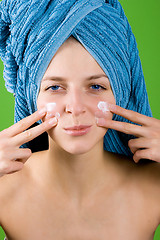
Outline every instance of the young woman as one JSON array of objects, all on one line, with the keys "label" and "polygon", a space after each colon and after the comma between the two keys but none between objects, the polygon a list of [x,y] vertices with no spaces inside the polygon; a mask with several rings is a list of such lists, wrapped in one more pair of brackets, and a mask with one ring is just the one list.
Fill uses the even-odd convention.
[{"label": "young woman", "polygon": [[[143,95],[136,94],[135,79],[142,84],[144,78],[136,78],[137,69],[132,62],[133,54],[130,60],[125,66],[131,64],[132,74],[131,81],[124,79],[125,83],[121,81],[123,67],[121,62],[109,54],[115,67],[119,66],[116,70],[108,65],[108,72],[96,59],[96,55],[90,53],[91,48],[85,48],[83,44],[75,39],[75,32],[61,44],[57,41],[54,45],[56,52],[51,58],[52,48],[44,55],[33,50],[30,45],[37,46],[33,39],[33,33],[40,39],[41,34],[37,35],[35,26],[50,28],[49,24],[41,26],[33,24],[33,13],[30,17],[32,25],[23,50],[23,57],[16,54],[20,52],[20,44],[12,50],[16,58],[17,70],[16,83],[12,81],[15,75],[8,75],[9,69],[15,62],[6,62],[6,68],[4,76],[9,90],[14,90],[16,103],[15,108],[15,124],[7,129],[3,130],[0,135],[0,223],[6,234],[8,240],[50,239],[113,239],[148,240],[153,239],[154,233],[160,221],[160,209],[159,205],[160,195],[160,169],[159,165],[160,159],[159,151],[160,139],[160,120],[152,118],[144,84],[143,88]],[[45,14],[51,16],[54,10],[59,8],[59,15],[63,9],[68,10],[65,20],[83,6],[83,13],[89,5],[90,12],[88,16],[95,17],[91,13],[96,14],[99,21],[98,15],[100,10],[104,13],[105,7],[107,14],[111,12],[116,20],[119,9],[108,3],[85,1],[86,5],[81,1],[72,1],[75,5],[71,6],[71,1],[54,2],[57,7],[51,8],[53,2],[48,1]],[[8,8],[8,12],[17,19],[16,12],[20,18],[25,16],[17,10],[27,8],[25,18],[32,8],[27,3],[21,2],[21,6],[11,1],[8,7],[7,1],[3,1],[3,7]],[[46,131],[49,142],[49,149],[43,149],[44,138],[41,139],[41,151],[31,151],[32,147],[37,148],[36,143],[31,141]],[[134,93],[126,89],[123,97],[123,85],[135,87]],[[35,65],[29,65],[29,59],[33,64],[37,52],[43,61],[43,66],[36,57]],[[116,115],[129,120],[117,121]],[[32,76],[36,80],[39,87],[35,88]],[[95,39],[91,39],[90,45],[94,46]],[[98,51],[102,50],[100,45],[95,45]],[[113,72],[117,71],[120,75],[115,75],[115,83]],[[126,57],[124,53],[120,56],[123,61]],[[118,51],[114,54],[119,55],[123,48]],[[7,22],[5,13],[2,20]],[[124,101],[129,101],[125,109]],[[39,19],[37,15],[36,8],[35,19]],[[41,5],[44,1],[36,1]],[[16,40],[16,30],[13,34]],[[119,87],[117,93],[116,83]],[[108,19],[105,24],[110,24]],[[58,29],[63,29],[64,24]],[[8,52],[7,56],[13,57]],[[113,19],[110,15],[111,24]],[[85,20],[81,22],[85,25]],[[79,23],[78,27],[83,27]],[[19,23],[18,19],[15,25]]]}]

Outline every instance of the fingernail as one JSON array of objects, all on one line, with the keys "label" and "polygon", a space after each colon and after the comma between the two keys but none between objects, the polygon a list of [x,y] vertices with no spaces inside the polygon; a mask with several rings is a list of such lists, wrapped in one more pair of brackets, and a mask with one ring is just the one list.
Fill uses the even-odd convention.
[{"label": "fingernail", "polygon": [[58,120],[60,117],[60,113],[58,112],[56,112],[55,116]]},{"label": "fingernail", "polygon": [[46,108],[41,108],[43,109],[39,110],[39,115],[42,116],[46,113]]},{"label": "fingernail", "polygon": [[46,119],[46,120],[55,116],[54,114],[50,113],[47,112]]},{"label": "fingernail", "polygon": [[48,113],[47,111],[46,120],[50,118],[56,117],[58,120],[60,117],[60,115],[57,111],[55,114],[51,113]]},{"label": "fingernail", "polygon": [[48,123],[51,125],[55,125],[56,122],[57,124],[58,120],[57,118],[52,118],[54,119],[50,119]]},{"label": "fingernail", "polygon": [[105,124],[105,120],[102,118],[96,118],[96,123],[100,126],[104,126]]},{"label": "fingernail", "polygon": [[98,125],[98,119],[99,118],[95,117],[96,122]]}]

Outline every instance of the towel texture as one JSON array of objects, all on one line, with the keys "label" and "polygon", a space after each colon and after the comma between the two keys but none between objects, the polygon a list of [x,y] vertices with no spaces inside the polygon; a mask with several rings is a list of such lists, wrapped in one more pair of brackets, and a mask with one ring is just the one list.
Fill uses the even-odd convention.
[{"label": "towel texture", "polygon": [[[149,105],[145,82],[136,42],[136,41],[122,7],[118,0],[36,0],[3,0],[0,4],[0,56],[4,64],[4,79],[7,90],[15,95],[15,123],[37,110],[36,102],[40,86],[41,80],[46,70],[48,65],[58,49],[69,36],[73,35],[86,49],[95,59],[109,78],[112,89],[116,100],[116,104],[124,108],[136,111],[148,116],[152,116],[151,110]],[[104,149],[113,152],[133,156],[128,146],[128,140],[135,137],[109,129],[104,138]],[[131,122],[122,117],[114,114],[113,119],[118,121]],[[29,142],[20,147],[31,147]]]}]

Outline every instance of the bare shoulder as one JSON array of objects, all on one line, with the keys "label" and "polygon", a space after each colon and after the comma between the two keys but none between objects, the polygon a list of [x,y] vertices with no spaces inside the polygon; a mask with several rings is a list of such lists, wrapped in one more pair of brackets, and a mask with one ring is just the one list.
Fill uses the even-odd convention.
[{"label": "bare shoulder", "polygon": [[145,159],[142,159],[137,163],[134,162],[133,159],[126,157],[123,158],[122,162],[124,162],[123,167],[125,170],[126,178],[128,182],[128,191],[133,198],[137,198],[134,200],[136,205],[137,204],[141,201],[145,210],[147,217],[147,212],[150,217],[156,224],[160,224],[160,171],[160,163],[153,161]]},{"label": "bare shoulder", "polygon": [[153,161],[145,159],[141,159],[138,163],[136,163],[132,160],[127,157],[125,159],[126,162],[128,159],[128,165],[126,168],[129,174],[131,179],[135,179],[137,181],[134,181],[140,185],[138,186],[143,186],[143,189],[147,191],[149,195],[153,195],[158,202],[160,201],[160,163]]},{"label": "bare shoulder", "polygon": [[3,216],[8,212],[7,209],[10,209],[13,205],[16,209],[16,205],[18,208],[18,203],[19,205],[21,200],[22,202],[23,197],[22,197],[24,194],[28,185],[30,184],[32,176],[31,168],[33,161],[34,163],[34,157],[35,159],[37,155],[38,154],[34,153],[32,155],[24,165],[24,167],[20,171],[10,174],[8,174],[0,178],[0,210],[1,208],[0,215],[0,225],[2,224],[3,220]]},{"label": "bare shoulder", "polygon": [[[160,172],[160,163],[153,161],[142,159],[137,163],[136,164],[133,160],[129,162],[128,167],[127,165],[126,169],[128,172],[128,179],[130,179],[131,186],[133,186],[133,188],[138,195],[136,196],[143,196],[141,197],[146,200],[144,202],[148,207],[145,209],[150,208],[155,213],[155,217],[157,220],[159,224],[160,222]],[[125,160],[127,161],[127,157]]]},{"label": "bare shoulder", "polygon": [[10,174],[4,175],[4,176],[0,178],[0,210],[1,208],[0,217],[0,225],[3,218],[3,214],[7,214],[6,213],[7,208],[11,205],[12,202],[13,204],[16,202],[17,198],[20,193],[22,186],[24,183],[24,177],[25,167],[22,167],[24,168],[20,171]]},{"label": "bare shoulder", "polygon": [[[155,197],[160,199],[160,163],[148,160],[147,161],[143,160],[145,161],[140,160],[142,161],[137,164],[137,167],[139,171],[139,176],[140,180],[144,183],[150,192],[150,195],[152,192],[155,196]],[[156,192],[156,196],[155,194]]]},{"label": "bare shoulder", "polygon": [[160,203],[159,205],[160,199],[160,163],[152,161],[150,161],[146,164],[143,164],[140,166],[141,168],[142,177],[141,178],[143,177],[144,181],[144,183],[149,192],[149,194],[153,194],[151,195],[155,198],[155,202],[156,200],[159,207],[159,211],[160,209]]},{"label": "bare shoulder", "polygon": [[148,189],[158,190],[159,188],[159,196],[160,194],[160,163],[153,161],[145,159],[141,159],[138,163],[135,163],[133,159],[126,156],[120,155],[119,156],[119,161],[121,162],[122,166],[123,169],[127,172],[131,179],[134,178],[135,180],[136,178],[139,183],[146,184],[147,187],[148,185]]},{"label": "bare shoulder", "polygon": [[152,161],[149,161],[147,164],[143,164],[139,167],[141,168],[140,174],[141,174],[140,180],[142,181],[142,186],[144,194],[148,200],[150,210],[151,208],[153,213],[154,211],[155,213],[155,219],[157,219],[157,223],[160,224],[160,184],[160,163]]}]

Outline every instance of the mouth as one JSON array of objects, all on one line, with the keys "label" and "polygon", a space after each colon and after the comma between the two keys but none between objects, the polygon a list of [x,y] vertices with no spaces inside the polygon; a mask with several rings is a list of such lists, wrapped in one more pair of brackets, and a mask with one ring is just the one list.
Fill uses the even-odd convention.
[{"label": "mouth", "polygon": [[75,126],[67,128],[64,128],[64,130],[68,135],[75,136],[81,136],[86,134],[90,131],[91,127],[91,125],[78,125],[80,126]]}]

